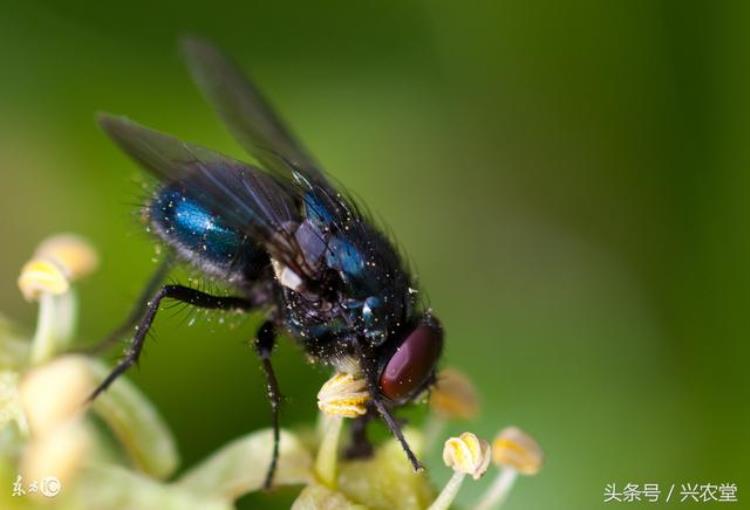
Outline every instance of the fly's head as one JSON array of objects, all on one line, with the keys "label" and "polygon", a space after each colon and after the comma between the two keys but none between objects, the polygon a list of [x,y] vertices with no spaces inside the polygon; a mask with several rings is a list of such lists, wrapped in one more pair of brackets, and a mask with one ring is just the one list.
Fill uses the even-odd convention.
[{"label": "fly's head", "polygon": [[443,330],[437,318],[427,312],[413,321],[397,335],[389,339],[375,350],[378,388],[381,395],[396,405],[404,404],[414,399],[434,381],[436,368],[443,350]]}]

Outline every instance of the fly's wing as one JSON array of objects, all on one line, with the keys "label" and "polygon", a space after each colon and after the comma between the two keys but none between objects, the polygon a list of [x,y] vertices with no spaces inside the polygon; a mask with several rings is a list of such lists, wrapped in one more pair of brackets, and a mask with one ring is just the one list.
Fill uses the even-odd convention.
[{"label": "fly's wing", "polygon": [[[211,44],[198,39],[188,38],[182,44],[186,60],[194,80],[208,101],[214,108],[241,145],[265,167],[288,182],[300,197],[303,205],[303,214],[306,220],[300,232],[300,243],[308,255],[325,251],[328,265],[340,265],[335,262],[342,255],[331,245],[330,236],[336,236],[340,239],[358,239],[363,247],[367,244],[366,237],[372,230],[369,219],[362,215],[354,202],[339,191],[328,180],[316,162],[297,140],[253,84],[232,60]],[[317,258],[310,256],[311,263]],[[345,246],[354,246],[349,242]]]},{"label": "fly's wing", "polygon": [[265,167],[289,178],[291,171],[297,171],[308,180],[318,185],[325,185],[327,181],[316,162],[302,146],[276,114],[254,85],[232,60],[211,44],[195,38],[187,38],[182,41],[182,48],[193,79],[207,100],[212,105],[238,142]]},{"label": "fly's wing", "polygon": [[293,234],[294,226],[300,222],[299,203],[288,184],[259,169],[199,146],[181,141],[176,138],[142,126],[125,118],[102,114],[98,118],[100,125],[119,147],[145,168],[163,181],[180,183],[192,197],[202,203],[230,225],[263,244],[271,256],[293,269],[300,275],[307,275],[308,271],[302,265],[299,249]]},{"label": "fly's wing", "polygon": [[254,85],[232,60],[212,44],[196,38],[187,38],[182,41],[183,52],[194,80],[207,100],[212,105],[238,142],[265,167],[289,181],[291,186],[298,189],[303,201],[307,217],[315,217],[323,222],[328,229],[344,230],[347,223],[363,219],[352,201],[343,196],[328,180],[315,161],[296,139]]}]

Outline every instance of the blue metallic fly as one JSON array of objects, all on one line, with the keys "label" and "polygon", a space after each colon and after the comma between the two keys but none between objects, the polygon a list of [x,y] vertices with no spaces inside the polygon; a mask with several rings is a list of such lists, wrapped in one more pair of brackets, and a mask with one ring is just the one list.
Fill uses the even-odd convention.
[{"label": "blue metallic fly", "polygon": [[[135,331],[124,357],[90,397],[94,398],[137,361],[162,299],[169,298],[201,308],[263,312],[265,318],[253,343],[261,360],[270,396],[274,431],[274,450],[265,481],[268,488],[272,482],[278,457],[280,392],[270,359],[278,331],[290,334],[314,360],[344,371],[357,371],[365,376],[372,397],[367,414],[354,423],[351,455],[366,455],[371,449],[365,433],[366,424],[379,414],[401,444],[415,470],[421,465],[405,440],[392,409],[408,404],[433,383],[443,344],[442,328],[436,318],[417,303],[415,284],[393,245],[351,201],[331,184],[320,167],[284,125],[248,78],[223,54],[207,42],[189,38],[182,45],[193,79],[242,146],[259,162],[257,167],[144,127],[125,118],[104,114],[98,116],[101,126],[120,148],[161,181],[160,187],[141,212],[151,231],[169,248],[169,255],[151,280],[130,317],[102,345]],[[162,285],[168,270],[175,262],[184,262],[234,289],[236,297],[216,296],[181,285]]]}]

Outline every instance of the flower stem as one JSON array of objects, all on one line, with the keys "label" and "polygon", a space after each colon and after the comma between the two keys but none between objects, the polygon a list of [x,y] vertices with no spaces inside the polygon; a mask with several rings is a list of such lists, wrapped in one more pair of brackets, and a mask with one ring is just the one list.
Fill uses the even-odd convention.
[{"label": "flower stem", "polygon": [[54,295],[46,293],[42,294],[39,299],[39,310],[36,329],[31,350],[31,365],[38,365],[50,359],[57,352],[66,346],[72,334],[74,327],[76,303],[74,294],[70,291],[59,295]]},{"label": "flower stem", "polygon": [[498,475],[493,483],[484,495],[476,507],[476,510],[489,510],[493,508],[499,508],[506,499],[517,477],[518,473],[515,469],[505,467]]},{"label": "flower stem", "polygon": [[429,450],[439,442],[446,424],[446,419],[431,413],[427,419],[424,426],[424,434],[423,432],[425,449]]},{"label": "flower stem", "polygon": [[336,475],[338,455],[338,445],[343,423],[343,417],[339,416],[330,416],[325,418],[324,433],[315,463],[315,470],[321,482],[330,488],[335,488],[336,484]]},{"label": "flower stem", "polygon": [[448,510],[455,498],[462,484],[466,474],[458,471],[454,473],[449,481],[443,489],[437,499],[431,505],[428,510]]}]

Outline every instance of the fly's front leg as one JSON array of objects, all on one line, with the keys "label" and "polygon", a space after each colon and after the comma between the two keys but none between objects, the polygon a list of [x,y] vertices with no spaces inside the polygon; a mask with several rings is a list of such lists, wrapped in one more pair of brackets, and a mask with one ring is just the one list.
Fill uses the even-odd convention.
[{"label": "fly's front leg", "polygon": [[179,285],[164,285],[146,304],[146,310],[142,317],[135,327],[135,334],[124,354],[123,358],[97,388],[93,391],[88,400],[92,401],[138,360],[144,344],[146,336],[158,311],[161,300],[168,298],[174,299],[201,308],[227,310],[248,310],[252,308],[252,303],[244,298],[215,296],[187,287]]},{"label": "fly's front leg", "polygon": [[273,447],[271,460],[268,467],[264,483],[264,488],[269,489],[272,484],[278,462],[280,437],[280,432],[279,413],[282,396],[280,392],[277,379],[271,363],[271,356],[276,340],[275,324],[271,320],[267,320],[262,324],[257,333],[254,345],[256,351],[261,360],[262,367],[266,380],[266,385],[271,407],[273,432]]},{"label": "fly's front leg", "polygon": [[365,342],[359,339],[355,339],[354,343],[365,375],[372,404],[380,415],[392,434],[396,437],[415,471],[422,471],[424,468],[410,447],[403,434],[401,426],[393,414],[390,407],[385,399],[381,395],[378,385],[377,373],[373,368],[373,363],[367,354],[367,348],[363,345]]},{"label": "fly's front leg", "polygon": [[[401,426],[392,413],[390,409],[381,398],[376,396],[371,398],[375,407],[392,433],[397,438],[413,468],[417,472],[422,471],[424,468],[410,447],[403,434]],[[374,387],[370,385],[371,395]],[[377,391],[377,386],[375,385],[373,390]]]}]

